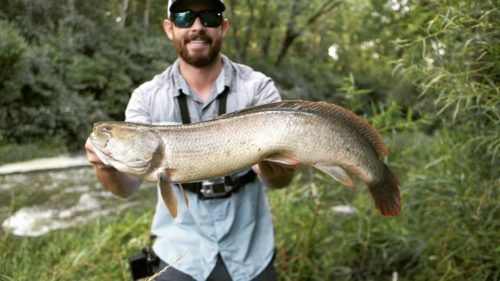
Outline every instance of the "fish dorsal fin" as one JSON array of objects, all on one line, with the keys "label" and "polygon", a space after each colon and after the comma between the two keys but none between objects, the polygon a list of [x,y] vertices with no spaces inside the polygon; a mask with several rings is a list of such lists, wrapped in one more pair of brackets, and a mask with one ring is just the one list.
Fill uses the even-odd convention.
[{"label": "fish dorsal fin", "polygon": [[345,123],[349,125],[358,131],[358,133],[368,140],[371,145],[379,155],[388,155],[389,153],[388,149],[382,137],[377,130],[373,127],[363,118],[359,116],[353,112],[343,107],[338,105],[325,102],[316,102],[317,110],[325,112],[325,115],[332,118],[342,119]]},{"label": "fish dorsal fin", "polygon": [[268,111],[298,111],[310,113],[327,118],[331,118],[340,120],[358,132],[362,136],[367,139],[376,152],[380,155],[388,155],[388,149],[381,135],[364,119],[344,107],[331,103],[321,101],[317,102],[297,100],[290,100],[286,101],[277,102],[254,106],[220,116],[219,118],[228,118],[240,115]]},{"label": "fish dorsal fin", "polygon": [[251,113],[255,113],[270,110],[283,111],[283,110],[300,109],[300,104],[306,101],[295,100],[290,101],[281,101],[258,105],[249,107],[219,116],[218,118],[230,118],[239,115]]}]

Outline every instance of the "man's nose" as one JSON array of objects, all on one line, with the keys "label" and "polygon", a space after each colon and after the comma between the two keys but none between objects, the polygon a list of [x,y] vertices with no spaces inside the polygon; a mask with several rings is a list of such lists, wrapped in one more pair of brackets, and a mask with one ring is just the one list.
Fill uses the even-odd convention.
[{"label": "man's nose", "polygon": [[204,28],[204,27],[199,16],[197,17],[196,17],[191,28],[194,29],[200,29]]}]

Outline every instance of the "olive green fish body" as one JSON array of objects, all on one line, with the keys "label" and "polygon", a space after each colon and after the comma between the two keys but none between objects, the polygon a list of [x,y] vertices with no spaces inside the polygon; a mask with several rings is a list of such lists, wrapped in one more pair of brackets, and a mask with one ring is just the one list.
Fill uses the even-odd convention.
[{"label": "olive green fish body", "polygon": [[[230,174],[264,160],[286,164],[304,164],[311,165],[331,175],[339,181],[347,185],[354,185],[346,171],[355,175],[367,184],[377,207],[384,215],[397,215],[400,211],[399,183],[395,175],[379,157],[388,153],[387,149],[380,135],[363,119],[351,112],[339,106],[325,102],[283,101],[249,108],[224,115],[217,119],[188,125],[170,126],[157,126],[118,122],[97,123],[91,138],[99,156],[121,171],[152,181],[158,180],[158,174],[166,174],[170,182],[182,183],[202,180]],[[107,141],[99,140],[97,136],[111,136]],[[114,152],[109,152],[114,145]]]}]

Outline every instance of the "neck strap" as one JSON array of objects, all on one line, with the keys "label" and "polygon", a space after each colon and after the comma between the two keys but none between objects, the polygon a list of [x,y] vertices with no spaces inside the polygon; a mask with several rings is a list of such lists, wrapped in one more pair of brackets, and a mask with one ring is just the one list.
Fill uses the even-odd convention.
[{"label": "neck strap", "polygon": [[[186,95],[181,91],[183,90],[179,90],[179,94],[177,98],[181,114],[182,122],[184,124],[189,124],[191,123],[188,106],[187,103]],[[222,93],[218,95],[217,99],[219,105],[218,116],[220,116],[226,113],[227,101],[227,96],[229,91],[229,87],[225,86],[223,91]]]}]

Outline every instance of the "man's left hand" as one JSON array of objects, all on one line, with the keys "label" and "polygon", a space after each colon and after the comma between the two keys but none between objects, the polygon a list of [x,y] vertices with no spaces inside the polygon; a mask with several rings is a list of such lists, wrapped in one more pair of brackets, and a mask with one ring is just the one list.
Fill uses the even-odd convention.
[{"label": "man's left hand", "polygon": [[267,161],[262,161],[252,166],[252,168],[263,182],[266,186],[274,188],[280,188],[284,187],[290,183],[293,178],[295,171],[299,165],[287,165],[275,163]]}]

